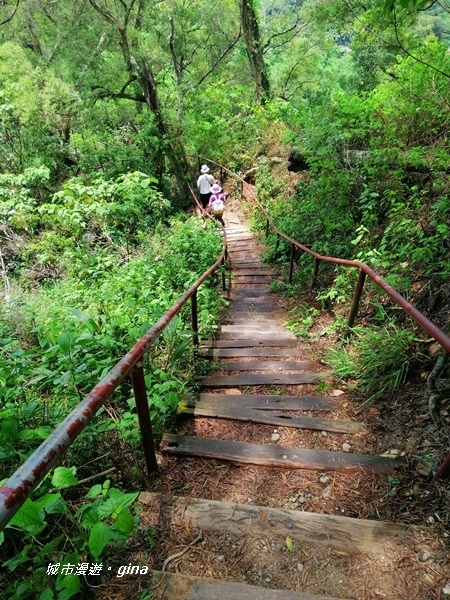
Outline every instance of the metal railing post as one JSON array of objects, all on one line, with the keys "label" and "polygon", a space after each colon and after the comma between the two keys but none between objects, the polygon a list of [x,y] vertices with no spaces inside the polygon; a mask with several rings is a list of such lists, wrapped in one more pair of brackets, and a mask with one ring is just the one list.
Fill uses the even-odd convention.
[{"label": "metal railing post", "polygon": [[243,198],[243,189],[244,185],[243,184],[243,180],[241,180],[240,183],[240,197],[242,201]]},{"label": "metal railing post", "polygon": [[140,362],[131,370],[131,376],[140,428],[141,435],[147,470],[149,475],[158,470],[155,447],[149,409],[145,380],[142,362]]},{"label": "metal railing post", "polygon": [[316,285],[319,267],[320,260],[316,257],[314,257],[313,274],[311,285],[311,288],[314,289]]},{"label": "metal railing post", "polygon": [[358,279],[355,290],[351,309],[347,325],[347,328],[350,329],[353,327],[356,316],[358,311],[360,299],[361,297],[366,275],[364,271],[360,270]]},{"label": "metal railing post", "polygon": [[267,239],[269,232],[269,221],[267,218],[266,223],[265,232],[265,236]]},{"label": "metal railing post", "polygon": [[294,260],[295,251],[295,247],[293,243],[291,243],[290,261],[289,278],[289,283],[292,283],[293,270]]},{"label": "metal railing post", "polygon": [[198,319],[197,296],[197,291],[196,289],[191,298],[191,313],[192,329],[194,333],[193,337],[194,353],[195,357],[198,353],[199,340],[198,335]]}]

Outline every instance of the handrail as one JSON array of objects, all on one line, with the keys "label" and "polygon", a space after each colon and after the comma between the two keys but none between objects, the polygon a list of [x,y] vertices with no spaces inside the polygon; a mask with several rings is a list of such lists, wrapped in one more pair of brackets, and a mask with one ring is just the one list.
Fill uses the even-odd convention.
[{"label": "handrail", "polygon": [[[194,349],[198,350],[197,299],[197,289],[212,273],[224,263],[227,250],[226,230],[223,228],[223,242],[220,256],[173,305],[116,364],[112,369],[53,431],[46,439],[12,475],[0,489],[0,532],[4,528],[27,498],[91,420],[95,414],[126,377],[131,374],[148,473],[157,470],[157,465],[143,371],[141,360],[144,354],[169,323],[178,313],[190,298],[192,302],[192,324]],[[224,273],[221,281],[225,285]]]},{"label": "handrail", "polygon": [[[445,349],[450,353],[450,337],[408,301],[394,288],[390,285],[370,267],[364,262],[322,255],[301,244],[279,230],[274,223],[267,211],[256,197],[250,185],[240,176],[212,160],[199,156],[203,160],[216,165],[240,181],[241,185],[241,194],[243,198],[245,188],[252,201],[257,204],[267,219],[266,228],[266,237],[268,233],[269,224],[278,236],[277,241],[282,237],[291,243],[289,280],[292,281],[292,272],[294,253],[294,248],[296,247],[314,257],[312,288],[315,284],[320,261],[326,262],[359,269],[359,275],[356,285],[349,317],[347,325],[349,329],[353,327],[358,310],[366,275],[380,288],[399,306],[408,314]],[[438,468],[431,481],[432,483],[450,474],[450,453]]]}]

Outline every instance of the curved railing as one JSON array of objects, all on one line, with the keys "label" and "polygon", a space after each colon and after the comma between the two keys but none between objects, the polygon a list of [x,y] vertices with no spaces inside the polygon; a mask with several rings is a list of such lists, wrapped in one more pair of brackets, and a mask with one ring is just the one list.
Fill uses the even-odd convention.
[{"label": "curved railing", "polygon": [[[221,254],[211,267],[200,276],[197,280],[91,391],[0,488],[0,531],[4,528],[33,490],[62,456],[104,403],[108,399],[127,376],[131,375],[147,469],[150,474],[157,469],[156,455],[147,397],[147,393],[142,362],[142,358],[151,345],[187,302],[191,300],[192,325],[194,350],[198,351],[198,329],[197,290],[204,281],[225,262],[227,247],[226,233],[223,228],[223,242]],[[222,286],[225,291],[225,274],[222,269]],[[199,203],[193,193],[194,200]]]},{"label": "curved railing", "polygon": [[[363,262],[322,255],[293,239],[278,229],[268,213],[257,198],[251,186],[245,182],[243,178],[212,160],[200,156],[199,158],[214,165],[222,171],[238,179],[242,198],[245,190],[250,198],[259,208],[267,219],[266,226],[266,237],[270,226],[277,235],[277,244],[281,237],[291,243],[289,281],[292,281],[295,247],[312,256],[314,260],[312,283],[312,287],[315,287],[320,262],[326,262],[358,269],[359,275],[356,285],[347,325],[349,329],[353,327],[357,315],[366,275],[441,345],[446,350],[450,353],[450,337],[408,301],[369,266]],[[450,473],[450,453],[437,470],[431,482],[433,482]]]}]

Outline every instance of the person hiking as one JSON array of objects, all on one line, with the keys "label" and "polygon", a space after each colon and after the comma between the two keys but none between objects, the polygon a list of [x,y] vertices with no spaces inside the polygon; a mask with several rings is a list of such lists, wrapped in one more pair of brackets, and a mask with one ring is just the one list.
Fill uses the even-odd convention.
[{"label": "person hiking", "polygon": [[221,187],[216,183],[211,187],[211,196],[209,200],[209,206],[210,212],[224,227],[225,225],[223,218],[224,206],[226,198]]},{"label": "person hiking", "polygon": [[209,169],[207,165],[202,165],[201,170],[201,174],[197,181],[197,187],[199,191],[200,199],[203,209],[206,210],[211,196],[211,186],[215,185],[215,180],[213,176],[209,174],[208,175]]}]

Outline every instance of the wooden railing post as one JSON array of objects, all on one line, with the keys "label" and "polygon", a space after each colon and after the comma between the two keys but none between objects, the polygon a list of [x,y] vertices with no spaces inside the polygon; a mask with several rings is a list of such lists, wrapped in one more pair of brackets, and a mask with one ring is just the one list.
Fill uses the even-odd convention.
[{"label": "wooden railing post", "polygon": [[197,356],[198,354],[199,339],[198,336],[198,320],[197,297],[197,290],[195,290],[191,298],[191,311],[192,331],[194,332],[193,339],[194,351],[194,355]]},{"label": "wooden railing post", "polygon": [[290,260],[289,279],[289,283],[292,283],[293,270],[294,262],[295,250],[295,246],[292,242],[291,244]]},{"label": "wooden railing post", "polygon": [[145,380],[142,362],[139,362],[131,372],[131,376],[139,422],[141,436],[146,464],[148,474],[154,473],[158,468],[156,457],[155,447],[149,409]]},{"label": "wooden railing post", "polygon": [[311,285],[311,288],[314,289],[316,285],[319,267],[320,260],[316,257],[314,257],[313,274]]},{"label": "wooden railing post", "polygon": [[364,271],[360,270],[358,280],[355,289],[352,305],[347,325],[347,328],[350,329],[353,327],[356,316],[358,311],[360,299],[361,297],[366,275]]}]

